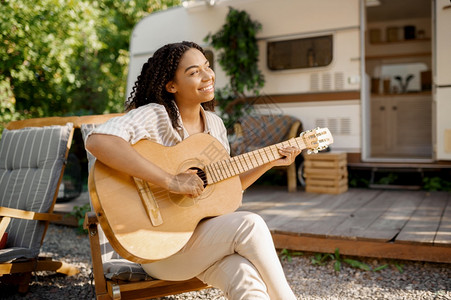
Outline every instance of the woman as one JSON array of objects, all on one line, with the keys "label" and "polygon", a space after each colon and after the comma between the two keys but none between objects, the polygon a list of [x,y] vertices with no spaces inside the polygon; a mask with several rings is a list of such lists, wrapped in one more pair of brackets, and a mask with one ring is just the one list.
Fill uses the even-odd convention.
[{"label": "woman", "polygon": [[[225,128],[221,119],[213,113],[214,107],[214,91],[215,75],[208,62],[201,47],[191,41],[162,46],[144,65],[129,99],[128,113],[121,117],[115,118],[100,126],[88,137],[86,147],[98,159],[111,167],[160,186],[173,193],[186,194],[197,198],[204,190],[203,181],[191,170],[174,175],[168,173],[147,160],[135,151],[131,145],[144,138],[168,146],[173,146],[189,136],[201,132],[207,133],[216,138],[229,150]],[[142,265],[145,271],[153,277],[168,280],[184,280],[195,277],[210,285],[221,289],[229,299],[296,299],[287,282],[281,266],[269,231],[262,218],[255,214],[247,212],[236,212],[201,221],[189,241],[180,251],[166,259]],[[243,191],[265,172],[274,166],[287,165],[291,164],[300,151],[297,147],[278,149],[283,158],[248,171],[240,175]]]}]

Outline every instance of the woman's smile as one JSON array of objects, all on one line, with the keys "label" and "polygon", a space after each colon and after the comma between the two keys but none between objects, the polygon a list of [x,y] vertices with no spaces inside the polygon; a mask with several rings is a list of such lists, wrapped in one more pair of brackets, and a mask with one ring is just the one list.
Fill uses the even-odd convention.
[{"label": "woman's smile", "polygon": [[211,84],[205,87],[198,89],[202,92],[214,92],[214,86],[212,82]]}]

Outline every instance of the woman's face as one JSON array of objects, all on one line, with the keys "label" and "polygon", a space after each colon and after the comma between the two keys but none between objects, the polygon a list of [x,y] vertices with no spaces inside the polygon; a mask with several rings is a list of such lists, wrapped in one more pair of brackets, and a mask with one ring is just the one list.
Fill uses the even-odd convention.
[{"label": "woman's face", "polygon": [[194,104],[198,104],[212,100],[214,97],[214,88],[215,76],[214,71],[210,68],[210,64],[204,55],[198,50],[194,48],[191,48],[183,54],[178,66],[173,80],[169,82],[166,86],[167,91],[174,94],[177,105]]}]

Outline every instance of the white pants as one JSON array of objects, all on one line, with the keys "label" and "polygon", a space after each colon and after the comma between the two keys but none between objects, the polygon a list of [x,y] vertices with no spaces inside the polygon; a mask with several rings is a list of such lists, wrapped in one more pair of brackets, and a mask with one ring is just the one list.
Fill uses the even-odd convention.
[{"label": "white pants", "polygon": [[167,280],[184,280],[196,277],[208,284],[222,290],[228,299],[234,300],[243,299],[249,300],[254,299],[290,300],[296,298],[288,284],[276,252],[270,232],[264,220],[257,214],[246,212],[235,212],[202,221],[197,227],[190,240],[178,253],[164,260],[142,265],[145,271],[152,277]]}]

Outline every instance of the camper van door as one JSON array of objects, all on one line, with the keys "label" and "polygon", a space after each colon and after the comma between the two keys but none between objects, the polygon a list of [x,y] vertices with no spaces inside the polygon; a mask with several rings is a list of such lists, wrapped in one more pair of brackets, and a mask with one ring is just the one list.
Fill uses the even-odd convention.
[{"label": "camper van door", "polygon": [[451,27],[451,2],[448,0],[436,0],[434,9],[435,13],[435,35],[434,44],[435,48],[434,93],[435,125],[435,151],[437,160],[451,160],[451,71],[451,57],[449,51],[451,48],[451,36],[449,30]]}]

